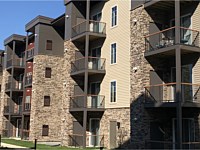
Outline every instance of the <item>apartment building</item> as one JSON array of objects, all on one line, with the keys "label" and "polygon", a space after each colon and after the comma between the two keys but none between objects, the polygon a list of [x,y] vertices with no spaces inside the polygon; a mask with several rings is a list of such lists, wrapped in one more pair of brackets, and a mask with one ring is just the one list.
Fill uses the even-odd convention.
[{"label": "apartment building", "polygon": [[25,28],[27,32],[27,36],[16,35],[12,35],[6,39],[4,43],[5,47],[5,67],[3,73],[1,104],[1,117],[3,118],[1,126],[3,136],[19,138],[30,140],[38,139],[40,141],[45,141],[60,142],[61,122],[60,118],[62,106],[62,97],[63,77],[60,73],[62,70],[64,47],[63,43],[64,35],[64,15],[62,15],[55,19],[42,16],[38,16],[26,24]]},{"label": "apartment building", "polygon": [[64,109],[63,117],[64,119],[63,124],[64,136],[62,141],[63,145],[76,146],[103,146],[109,148],[113,148],[121,146],[125,142],[129,143],[130,137],[130,58],[130,43],[130,15],[131,1],[125,2],[112,0],[110,1],[65,1],[66,10],[65,29],[65,39],[64,48],[65,52],[64,57],[67,63],[65,67],[66,88],[64,88],[65,98],[67,103]]},{"label": "apartment building", "polygon": [[131,64],[131,96],[132,100],[131,115],[131,123],[132,141],[135,148],[145,148],[172,149],[178,148],[183,149],[199,149],[199,104],[200,100],[199,93],[199,71],[200,67],[199,54],[200,50],[199,45],[199,38],[200,6],[198,1],[157,1],[149,0],[147,1],[132,1],[131,18],[131,44],[130,52]]},{"label": "apartment building", "polygon": [[198,73],[200,66],[199,56],[200,6],[198,1],[156,1],[150,0],[134,1],[119,1],[113,0],[105,1],[101,0],[97,1],[72,1],[64,0],[66,10],[64,14],[55,19],[43,16],[38,16],[25,25],[27,36],[13,35],[5,40],[5,52],[0,55],[2,59],[5,55],[1,94],[1,117],[2,135],[10,137],[18,137],[32,141],[36,139],[43,142],[58,142],[65,146],[88,147],[124,148],[140,149],[145,148],[174,149],[178,148],[191,149],[200,148],[199,138],[199,97],[200,81]]}]

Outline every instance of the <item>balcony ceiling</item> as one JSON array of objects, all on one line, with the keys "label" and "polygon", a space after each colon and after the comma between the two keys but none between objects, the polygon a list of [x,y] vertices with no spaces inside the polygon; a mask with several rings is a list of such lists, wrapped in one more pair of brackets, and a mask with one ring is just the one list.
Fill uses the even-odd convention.
[{"label": "balcony ceiling", "polygon": [[[148,11],[149,10],[152,9],[150,10],[154,9],[155,10],[170,11],[175,8],[175,6],[174,1],[161,1],[157,2],[155,1],[151,1],[147,3],[146,2],[145,7]],[[181,0],[180,3],[181,3],[181,7],[187,6],[193,4],[199,3],[198,1],[186,0]],[[191,3],[192,2],[194,3]]]}]

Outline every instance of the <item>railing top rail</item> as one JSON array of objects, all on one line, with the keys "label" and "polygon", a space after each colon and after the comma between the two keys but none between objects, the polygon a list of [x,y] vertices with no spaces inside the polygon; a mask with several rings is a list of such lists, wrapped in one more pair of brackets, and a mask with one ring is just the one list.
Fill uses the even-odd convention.
[{"label": "railing top rail", "polygon": [[107,58],[95,57],[89,56],[87,57],[83,57],[75,59],[74,62],[82,59],[88,58],[97,59],[101,59],[105,60]]},{"label": "railing top rail", "polygon": [[[156,87],[163,86],[175,85],[177,83],[175,82],[171,82],[173,83],[160,84],[158,84],[146,86],[144,88]],[[181,85],[189,85],[196,86],[200,86],[200,84],[186,83],[181,83]]]},{"label": "railing top rail", "polygon": [[[86,22],[86,20],[83,21],[73,26],[72,28],[74,28]],[[99,21],[93,20],[89,20],[89,22],[94,22],[106,24],[107,23]]]},{"label": "railing top rail", "polygon": [[[69,96],[72,98],[77,97],[84,97],[86,95],[77,95],[73,96]],[[86,96],[99,96],[106,97],[103,95],[97,95],[89,94]]]},{"label": "railing top rail", "polygon": [[147,142],[157,143],[161,143],[174,144],[178,144],[176,142],[170,141],[163,141],[151,140],[147,140]]},{"label": "railing top rail", "polygon": [[148,38],[148,37],[162,33],[175,28],[179,28],[188,30],[196,32],[200,32],[198,30],[190,29],[191,28],[181,27],[182,26],[178,27],[174,26],[169,28],[153,33],[145,36],[144,37],[144,38]]},{"label": "railing top rail", "polygon": [[[68,134],[72,136],[74,135],[77,136],[83,136],[83,134]],[[103,135],[92,135],[88,134],[85,136],[105,136]]]}]

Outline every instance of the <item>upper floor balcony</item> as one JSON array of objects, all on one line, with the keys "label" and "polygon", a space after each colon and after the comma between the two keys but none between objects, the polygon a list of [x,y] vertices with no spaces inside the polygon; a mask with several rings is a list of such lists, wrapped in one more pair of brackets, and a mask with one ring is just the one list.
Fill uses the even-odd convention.
[{"label": "upper floor balcony", "polygon": [[18,81],[12,78],[13,79],[9,79],[8,81],[5,85],[5,91],[8,92],[12,90],[13,91],[23,92],[23,81]]},{"label": "upper floor balcony", "polygon": [[25,51],[26,53],[26,60],[32,59],[34,55],[34,47]]},{"label": "upper floor balcony", "polygon": [[84,21],[72,27],[72,41],[83,41],[85,38],[85,34],[88,32],[90,36],[90,40],[94,40],[100,38],[105,38],[106,36],[106,23],[92,20],[89,20],[89,28],[88,30],[86,26],[87,22],[88,21]]},{"label": "upper floor balcony", "polygon": [[[199,31],[188,28],[180,27],[173,27],[145,36],[145,57],[146,57],[159,54],[169,55],[173,55],[175,54],[175,50],[177,45],[181,46],[181,53],[183,54],[187,53],[200,52],[199,45]],[[176,36],[175,29],[178,28],[180,29],[180,41],[176,41]]]},{"label": "upper floor balcony", "polygon": [[70,98],[70,110],[73,111],[79,111],[83,110],[83,108],[89,109],[91,111],[104,111],[105,105],[105,96],[101,95],[87,95],[86,100],[87,100],[86,102],[86,106],[84,106],[85,98],[85,96],[83,95],[76,95],[78,96],[74,96]]},{"label": "upper floor balcony", "polygon": [[[176,95],[176,82],[172,83],[161,84],[146,86],[145,89],[145,106],[148,107],[175,107],[177,106]],[[181,96],[183,107],[200,107],[200,84],[185,83],[181,83]]]},{"label": "upper floor balcony", "polygon": [[7,59],[6,68],[8,69],[12,67],[19,68],[24,68],[24,58],[21,58],[15,57],[13,58],[12,58],[8,60]]},{"label": "upper floor balcony", "polygon": [[25,85],[23,86],[31,86],[32,84],[32,75],[28,75],[30,76],[26,76],[25,79]]},{"label": "upper floor balcony", "polygon": [[[74,75],[83,76],[85,71],[87,69],[88,69],[88,73],[89,75],[96,74],[105,74],[105,67],[106,59],[98,57],[83,57],[84,58],[77,59],[73,62],[71,64],[71,76],[76,76]],[[86,67],[85,63],[85,59],[86,59],[88,58],[88,64],[86,69]]]},{"label": "upper floor balcony", "polygon": [[29,102],[25,102],[24,104],[24,108],[23,112],[30,112],[31,110],[31,103]]},{"label": "upper floor balcony", "polygon": [[7,102],[9,105],[4,106],[4,115],[8,114],[15,115],[20,115],[22,112],[22,102],[21,104],[22,100],[23,99],[20,99],[16,102],[15,102],[9,98],[8,97]]}]

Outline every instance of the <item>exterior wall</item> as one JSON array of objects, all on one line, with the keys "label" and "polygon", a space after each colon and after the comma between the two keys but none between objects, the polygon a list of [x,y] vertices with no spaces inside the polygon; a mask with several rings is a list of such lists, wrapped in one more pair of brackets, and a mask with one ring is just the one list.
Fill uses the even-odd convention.
[{"label": "exterior wall", "polygon": [[[105,95],[105,104],[106,108],[129,107],[130,105],[130,100],[129,102],[130,96],[130,60],[129,62],[130,54],[130,8],[131,2],[129,1],[125,2],[121,1],[111,0],[106,2],[98,4],[91,9],[91,17],[97,13],[102,11],[102,17],[100,21],[106,23],[106,32],[107,36],[102,46],[101,52],[101,56],[102,58],[106,58],[106,74],[101,84],[101,88],[100,95]],[[117,102],[115,103],[110,103],[110,83],[112,80],[116,80],[117,84]],[[111,27],[111,11],[113,6],[117,6],[118,8],[118,22],[116,27]],[[111,61],[110,57],[111,51],[111,44],[113,43],[117,43],[117,63],[111,65]]]},{"label": "exterior wall", "polygon": [[[195,10],[195,11],[192,16],[192,29],[200,31],[200,27],[199,25],[200,19],[199,15],[200,17],[200,3]],[[198,84],[200,83],[199,70],[200,72],[200,59],[198,59],[198,60],[194,67],[193,68],[193,83]],[[200,44],[200,39],[199,41],[199,46]]]},{"label": "exterior wall", "polygon": [[110,125],[110,121],[116,121],[120,123],[120,128],[116,127],[117,133],[117,139],[116,144],[117,142],[117,147],[120,147],[120,143],[122,144],[121,147],[127,147],[130,143],[130,109],[129,107],[127,108],[114,108],[106,109],[100,122],[100,135],[104,135],[104,147],[109,148],[110,148],[110,142],[109,138],[110,134],[112,134],[109,130]]},{"label": "exterior wall", "polygon": [[[32,94],[31,105],[30,126],[30,140],[38,139],[38,141],[60,141],[61,139],[61,116],[62,103],[63,83],[64,80],[63,75],[63,58],[59,57],[44,55],[38,55],[34,57],[33,74]],[[49,125],[49,136],[42,136],[42,126],[45,125]],[[45,78],[45,68],[49,66],[52,70],[51,74],[51,78]],[[44,107],[44,97],[45,95],[50,96],[50,106]]]},{"label": "exterior wall", "polygon": [[[149,127],[149,117],[146,111],[145,111],[143,103],[144,99],[144,86],[146,86],[150,84],[149,78],[149,73],[152,68],[150,66],[145,58],[144,59],[145,43],[144,36],[148,34],[149,34],[149,23],[151,20],[150,16],[147,13],[144,9],[142,5],[141,7],[131,11],[131,16],[130,20],[131,24],[131,43],[130,41],[131,47],[130,52],[131,72],[130,76],[131,80],[130,82],[131,86],[131,120],[130,118],[131,124],[131,142],[133,143],[133,147],[131,148],[144,148],[145,142],[145,140],[149,138],[149,133],[148,135]],[[138,19],[137,24],[133,23],[133,19]],[[134,67],[137,67],[137,71],[133,70]]]},{"label": "exterior wall", "polygon": [[4,115],[4,106],[6,106],[7,100],[8,96],[9,97],[5,92],[5,84],[8,79],[9,74],[10,75],[4,68],[3,73],[0,77],[1,85],[1,93],[0,97],[1,95],[0,108],[0,135],[1,133],[4,137],[3,130],[7,129],[6,128],[6,121],[8,121]]},{"label": "exterior wall", "polygon": [[64,76],[64,80],[63,91],[62,100],[63,98],[62,106],[61,121],[62,119],[61,127],[62,145],[68,145],[69,139],[69,135],[73,133],[73,117],[69,111],[70,98],[73,94],[74,87],[75,81],[71,78],[70,74],[71,68],[71,63],[75,58],[75,52],[77,49],[74,44],[70,41],[65,41],[64,45],[64,49],[68,49],[67,50],[64,54],[64,61],[63,65],[64,71],[63,69]]},{"label": "exterior wall", "polygon": [[[37,36],[35,37],[35,41],[34,46],[35,44],[34,51],[34,55],[38,55],[36,54],[43,55],[48,55],[59,56],[63,56],[63,40],[62,38],[56,31],[52,26],[42,25],[44,24],[39,24],[35,26],[35,32]],[[52,40],[52,50],[46,50],[46,41],[48,40]]]}]

